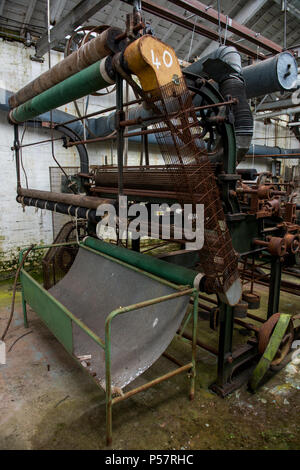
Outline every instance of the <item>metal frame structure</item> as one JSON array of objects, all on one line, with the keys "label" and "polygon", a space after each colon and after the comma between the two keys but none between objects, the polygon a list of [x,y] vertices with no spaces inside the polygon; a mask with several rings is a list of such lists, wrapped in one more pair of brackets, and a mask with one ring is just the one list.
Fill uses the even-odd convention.
[{"label": "metal frame structure", "polygon": [[[20,275],[22,290],[22,300],[24,323],[25,328],[28,328],[27,309],[26,305],[29,304],[52,332],[67,351],[82,367],[86,371],[77,357],[73,354],[72,335],[72,321],[83,331],[100,347],[105,351],[106,388],[106,442],[108,446],[112,444],[112,409],[113,405],[168,379],[176,375],[190,370],[191,381],[189,397],[193,400],[195,393],[197,325],[198,317],[198,290],[194,288],[188,288],[174,284],[140,269],[92,249],[79,242],[78,246],[82,248],[142,274],[170,287],[177,291],[173,294],[151,299],[138,303],[116,309],[107,315],[105,325],[105,340],[102,339],[83,322],[75,316],[36,281],[33,277],[29,275],[23,266]],[[152,305],[183,296],[193,296],[193,304],[192,357],[190,362],[141,386],[135,388],[118,397],[113,398],[111,379],[111,324],[114,318],[135,310],[139,310]],[[63,243],[61,244],[34,247],[32,251],[42,250],[51,248],[74,245],[74,243]],[[26,248],[20,251],[19,262],[21,264]],[[168,355],[167,356],[172,362],[178,365],[178,361]]]}]

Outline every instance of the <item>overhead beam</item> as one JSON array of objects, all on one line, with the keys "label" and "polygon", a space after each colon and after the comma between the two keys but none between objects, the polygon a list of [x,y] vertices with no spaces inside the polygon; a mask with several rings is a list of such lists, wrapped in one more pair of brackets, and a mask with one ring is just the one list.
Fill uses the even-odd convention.
[{"label": "overhead beam", "polygon": [[[219,36],[217,32],[209,28],[198,23],[195,24],[194,21],[189,20],[171,10],[164,8],[150,0],[142,0],[142,7],[144,11],[158,16],[161,18],[189,30],[213,40],[217,41]],[[236,47],[236,49],[250,57],[257,59],[264,59],[267,57],[262,53],[254,50],[240,43],[236,43],[232,40],[228,38],[227,44]]]},{"label": "overhead beam", "polygon": [[[259,10],[263,7],[267,0],[249,0],[246,4],[236,15],[233,20],[241,25],[245,24],[253,18]],[[212,42],[201,54],[201,58],[205,56],[212,52],[217,46],[216,42]],[[234,34],[230,31],[227,35],[226,41],[230,37]]]},{"label": "overhead beam", "polygon": [[[287,12],[288,12],[293,15],[299,20],[300,16],[300,9],[299,9],[293,5],[288,3],[287,8]],[[276,3],[281,7],[282,7],[282,0],[272,0]]]},{"label": "overhead beam", "polygon": [[28,5],[25,17],[21,27],[20,34],[22,36],[23,36],[25,32],[26,26],[30,21],[31,18],[37,2],[37,0],[30,0],[29,5]]},{"label": "overhead beam", "polygon": [[190,32],[189,32],[186,34],[184,33],[182,38],[180,42],[176,45],[174,49],[176,53],[180,51],[180,50],[184,45],[187,42],[185,41],[191,40],[192,33]]},{"label": "overhead beam", "polygon": [[[223,28],[227,27],[228,30],[252,43],[265,49],[274,54],[282,51],[282,47],[265,37],[255,32],[225,15],[221,13],[220,16],[220,23]],[[219,24],[219,16],[217,11],[211,8],[209,8],[205,5],[197,0],[169,0],[169,2],[201,17],[204,19],[217,25]]]},{"label": "overhead beam", "polygon": [[[112,0],[83,0],[78,4],[61,20],[51,29],[51,38],[50,47],[52,48],[59,43],[59,41],[64,39],[66,35],[72,33],[77,27],[81,25],[90,18],[96,13],[107,5]],[[43,56],[48,50],[48,38],[46,33],[37,41],[36,48],[36,56],[39,57]]]},{"label": "overhead beam", "polygon": [[107,24],[111,24],[109,23],[113,21],[113,25],[116,26],[118,25],[115,23],[119,22],[119,18],[118,18],[117,14],[120,10],[120,1],[118,0],[114,0],[112,1],[111,2],[111,6],[112,8],[110,12],[107,16]]},{"label": "overhead beam", "polygon": [[1,0],[0,3],[0,15],[2,15],[4,10],[5,2],[5,0]]},{"label": "overhead beam", "polygon": [[59,20],[62,14],[67,2],[67,0],[52,0],[51,5],[50,3],[51,8],[50,17],[50,22],[52,25],[57,23]]},{"label": "overhead beam", "polygon": [[177,26],[176,24],[173,24],[171,27],[167,28],[167,32],[165,34],[162,38],[162,41],[165,42],[167,41],[169,37],[173,34]]},{"label": "overhead beam", "polygon": [[[207,42],[207,38],[203,38],[202,36],[197,43],[196,41],[190,52],[190,56],[192,57],[195,56],[196,52]],[[217,42],[216,41],[212,41],[208,46],[208,48],[215,49],[216,47]],[[234,4],[232,8],[228,13],[230,16],[235,7]],[[229,34],[231,34],[230,32]],[[228,37],[228,34],[227,35]]]}]

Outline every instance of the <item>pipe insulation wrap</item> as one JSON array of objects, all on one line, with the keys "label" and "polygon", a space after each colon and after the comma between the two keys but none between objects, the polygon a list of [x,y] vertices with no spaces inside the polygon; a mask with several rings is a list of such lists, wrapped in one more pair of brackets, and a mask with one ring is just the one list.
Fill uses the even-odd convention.
[{"label": "pipe insulation wrap", "polygon": [[75,217],[88,220],[93,223],[97,223],[102,219],[96,215],[96,209],[89,209],[81,207],[58,202],[22,196],[17,196],[16,201],[24,206],[39,208],[43,210],[50,210],[50,211]]},{"label": "pipe insulation wrap", "polygon": [[[101,68],[103,71],[103,66],[102,61],[99,61],[70,77],[38,95],[21,105],[11,111],[9,115],[10,119],[13,123],[21,123],[34,118],[44,113],[87,95],[94,93],[112,84],[112,80],[106,81],[101,73]],[[111,59],[108,57],[103,60],[106,65],[106,74],[108,79],[110,75],[109,70]]]},{"label": "pipe insulation wrap", "polygon": [[199,75],[204,72],[219,84],[219,90],[225,100],[228,95],[238,99],[237,104],[232,107],[235,123],[235,127],[237,150],[237,161],[240,162],[248,149],[252,139],[253,133],[253,118],[251,110],[246,97],[246,92],[241,63],[241,57],[239,53],[234,47],[221,46],[210,54],[201,59],[185,69],[187,72],[191,72]]},{"label": "pipe insulation wrap", "polygon": [[220,91],[224,98],[228,95],[238,99],[238,103],[233,107],[233,111],[235,119],[235,131],[237,136],[241,135],[252,136],[253,134],[253,117],[246,96],[245,85],[243,81],[236,77],[229,77],[220,83]]},{"label": "pipe insulation wrap", "polygon": [[95,38],[86,43],[86,44],[47,71],[42,74],[10,97],[9,102],[11,108],[15,108],[66,79],[74,75],[87,67],[109,55],[120,51],[124,45],[123,41],[116,42],[115,38],[122,33],[121,29],[114,27],[110,27]]},{"label": "pipe insulation wrap", "polygon": [[243,68],[243,74],[246,84],[246,88],[247,98],[252,98],[279,91],[291,91],[297,89],[297,82],[298,72],[296,59],[294,57],[290,52],[285,51],[273,57]]}]

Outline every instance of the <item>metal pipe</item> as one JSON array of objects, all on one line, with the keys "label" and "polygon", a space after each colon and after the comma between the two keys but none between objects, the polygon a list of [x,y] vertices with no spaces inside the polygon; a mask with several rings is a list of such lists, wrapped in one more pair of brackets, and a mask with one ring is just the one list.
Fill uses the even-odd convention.
[{"label": "metal pipe", "polygon": [[146,390],[151,387],[160,383],[179,374],[189,370],[194,367],[192,362],[191,362],[168,373],[136,388],[132,390],[129,391],[123,395],[112,399],[112,404],[115,404],[128,398],[129,398],[138,393]]},{"label": "metal pipe", "polygon": [[95,197],[87,196],[83,196],[79,194],[72,194],[60,193],[30,189],[25,189],[20,187],[17,192],[18,196],[31,198],[60,203],[77,206],[85,208],[97,210],[98,206],[102,204],[113,204],[115,200],[109,199],[104,199]]},{"label": "metal pipe", "polygon": [[122,32],[119,28],[110,27],[97,37],[88,42],[82,47],[48,70],[10,97],[9,102],[12,109],[24,103],[82,70],[109,55],[120,51],[124,44],[115,42],[116,36]]},{"label": "metal pipe", "polygon": [[247,98],[252,98],[268,94],[279,91],[291,91],[297,89],[297,79],[298,73],[296,60],[290,52],[286,51],[275,56],[248,66],[242,69],[243,74],[246,84],[246,88]]},{"label": "metal pipe", "polygon": [[77,99],[95,92],[108,86],[114,83],[106,72],[106,66],[108,58],[99,61],[85,69],[61,82],[31,99],[27,101],[11,111],[9,115],[11,122],[16,123],[20,123],[38,116],[43,113],[47,112]]},{"label": "metal pipe", "polygon": [[97,224],[101,218],[96,215],[96,210],[84,208],[77,206],[60,203],[56,203],[52,201],[45,200],[32,198],[27,197],[17,196],[16,201],[24,206],[39,208],[43,210],[49,210],[54,212],[88,220],[94,224]]}]

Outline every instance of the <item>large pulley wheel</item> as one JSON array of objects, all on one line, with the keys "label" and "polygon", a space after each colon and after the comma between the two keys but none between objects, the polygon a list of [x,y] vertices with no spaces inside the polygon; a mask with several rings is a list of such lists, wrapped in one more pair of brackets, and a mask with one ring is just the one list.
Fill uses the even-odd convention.
[{"label": "large pulley wheel", "polygon": [[253,392],[257,389],[263,378],[271,366],[276,366],[280,364],[289,352],[293,341],[294,335],[293,323],[291,315],[277,313],[271,316],[267,321],[260,329],[258,337],[259,343],[258,348],[262,356],[254,370],[249,383],[249,387]]},{"label": "large pulley wheel", "polygon": [[78,247],[67,246],[63,246],[58,249],[56,256],[57,262],[58,267],[60,268],[62,272],[66,274],[68,272],[72,265],[78,252]]},{"label": "large pulley wheel", "polygon": [[[272,335],[280,317],[281,313],[276,313],[271,316],[261,327],[259,331],[258,338],[259,341],[258,346],[259,354],[263,355],[270,341]],[[271,363],[272,366],[276,366],[280,364],[284,359],[289,352],[291,348],[294,337],[294,331],[293,322],[291,318],[290,321],[274,358]]]}]

